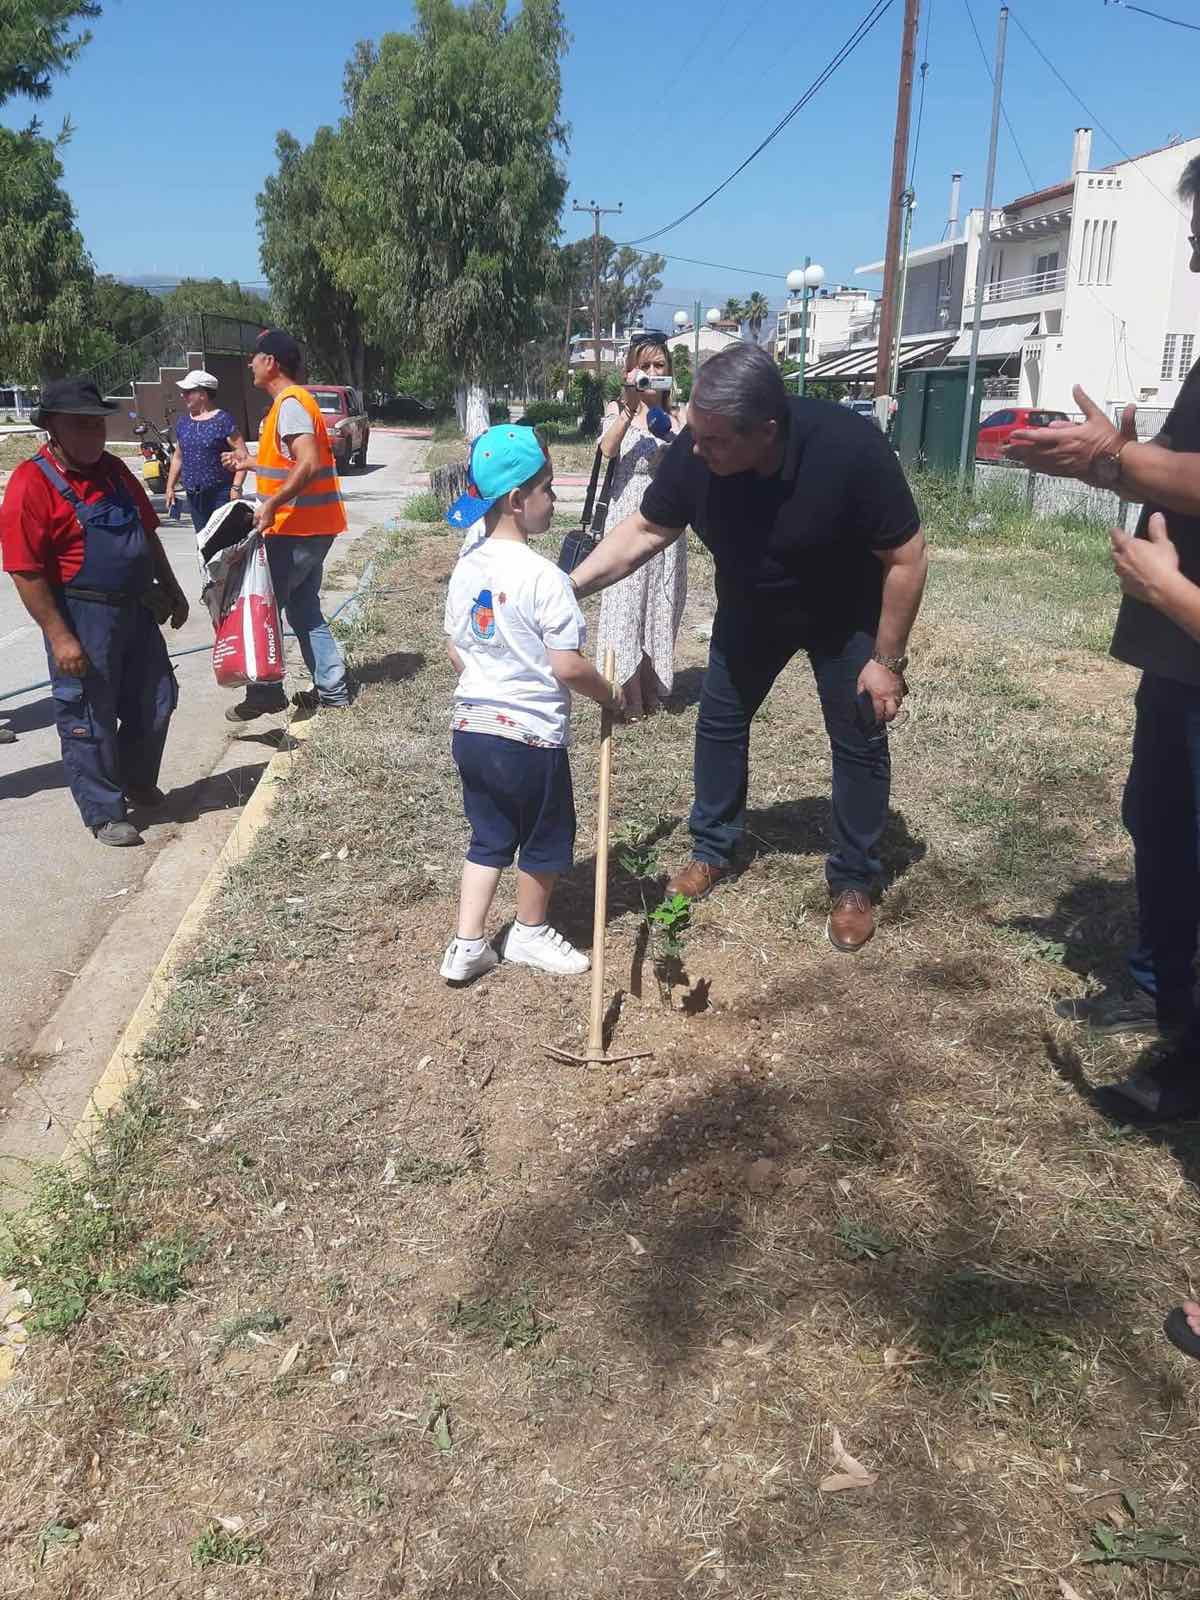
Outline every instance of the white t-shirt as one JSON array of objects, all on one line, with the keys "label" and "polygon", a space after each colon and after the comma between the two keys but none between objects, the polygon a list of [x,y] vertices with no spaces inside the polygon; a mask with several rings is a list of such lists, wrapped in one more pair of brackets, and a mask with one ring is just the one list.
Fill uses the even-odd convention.
[{"label": "white t-shirt", "polygon": [[551,673],[548,649],[581,650],[586,642],[586,625],[568,575],[520,541],[487,539],[465,546],[450,578],[443,629],[465,663],[456,688],[453,728],[502,736],[527,743],[562,746],[569,742],[570,695]]}]

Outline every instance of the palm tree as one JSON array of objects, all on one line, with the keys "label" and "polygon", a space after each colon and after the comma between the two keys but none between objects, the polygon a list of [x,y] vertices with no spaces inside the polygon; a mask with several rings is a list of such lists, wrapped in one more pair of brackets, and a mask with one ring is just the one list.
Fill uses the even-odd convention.
[{"label": "palm tree", "polygon": [[744,317],[748,324],[753,340],[756,344],[760,342],[760,332],[763,324],[770,317],[770,307],[768,299],[759,291],[754,290],[744,308]]},{"label": "palm tree", "polygon": [[740,326],[747,316],[746,305],[735,297],[730,297],[726,301],[722,311],[722,316],[724,320],[736,323]]}]

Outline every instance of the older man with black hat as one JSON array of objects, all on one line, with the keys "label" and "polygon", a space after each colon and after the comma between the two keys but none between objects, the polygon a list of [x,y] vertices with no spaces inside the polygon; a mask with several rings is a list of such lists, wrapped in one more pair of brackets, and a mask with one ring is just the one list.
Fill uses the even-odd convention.
[{"label": "older man with black hat", "polygon": [[157,534],[158,520],[142,487],[118,458],[106,451],[106,416],[117,410],[88,379],[70,378],[47,383],[33,420],[49,434],[49,442],[13,472],[0,507],[0,552],[25,608],[44,634],[65,773],[83,820],[100,842],[118,847],[142,843],[140,832],[127,818],[126,806],[155,807],[164,798],[156,786],[170,720],[179,693],[157,617],[163,614],[176,629],[185,623],[189,609]]},{"label": "older man with black hat", "polygon": [[[259,335],[249,364],[255,385],[269,395],[273,403],[260,428],[256,459],[239,448],[222,455],[224,465],[235,472],[255,471],[258,494],[255,524],[263,534],[275,594],[300,645],[303,658],[313,680],[313,689],[294,698],[302,707],[342,707],[350,703],[345,661],[319,606],[324,563],[335,537],[347,529],[347,520],[325,422],[314,395],[299,382],[304,360],[298,342],[282,329],[267,329]],[[250,685],[244,699],[225,713],[230,721],[241,722],[287,708],[283,689]]]}]

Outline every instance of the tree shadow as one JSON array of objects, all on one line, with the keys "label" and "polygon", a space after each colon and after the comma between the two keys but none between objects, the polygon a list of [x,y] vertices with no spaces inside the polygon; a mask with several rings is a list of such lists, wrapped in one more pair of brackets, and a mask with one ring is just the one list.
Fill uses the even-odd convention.
[{"label": "tree shadow", "polygon": [[153,810],[130,806],[130,815],[145,825],[164,823],[182,824],[196,821],[204,814],[239,808],[245,804],[254,791],[267,764],[266,759],[204,776],[190,784],[178,786],[167,793],[165,805]]},{"label": "tree shadow", "polygon": [[47,727],[53,726],[55,722],[54,702],[52,696],[45,696],[27,704],[7,709],[0,707],[0,725],[5,725],[17,736]]},{"label": "tree shadow", "polygon": [[678,715],[700,701],[705,673],[705,669],[697,667],[689,667],[676,672],[673,679],[672,689],[662,702],[664,712],[670,715]]},{"label": "tree shadow", "polygon": [[1058,898],[1052,911],[1045,917],[1022,916],[1000,925],[1064,947],[1061,964],[1072,972],[1107,985],[1121,985],[1128,977],[1124,953],[1135,940],[1137,915],[1135,889],[1131,879],[1111,879],[1092,875],[1073,882]]},{"label": "tree shadow", "polygon": [[353,666],[351,675],[356,686],[383,683],[395,683],[407,681],[415,677],[427,664],[427,657],[421,652],[395,652],[387,655],[366,660]]},{"label": "tree shadow", "polygon": [[61,758],[0,776],[0,800],[12,800],[29,798],[37,794],[67,787],[65,775]]}]

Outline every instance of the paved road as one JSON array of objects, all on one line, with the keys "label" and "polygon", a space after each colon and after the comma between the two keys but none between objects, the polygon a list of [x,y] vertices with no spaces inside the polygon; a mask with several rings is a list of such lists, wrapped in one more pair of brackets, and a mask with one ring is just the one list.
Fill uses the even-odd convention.
[{"label": "paved road", "polygon": [[[0,576],[0,717],[18,736],[16,744],[0,746],[0,1112],[20,1079],[15,1069],[95,948],[117,919],[137,904],[148,872],[171,881],[172,895],[158,919],[168,918],[199,884],[274,748],[276,719],[262,719],[241,730],[225,722],[222,712],[236,697],[215,687],[210,667],[211,623],[198,604],[183,631],[166,634],[172,652],[202,647],[175,660],[181,691],[160,781],[170,800],[160,819],[145,827],[146,847],[121,851],[98,845],[84,828],[64,782],[48,689],[25,689],[48,676],[40,632],[28,620],[8,579]],[[352,537],[393,514],[425,446],[421,441],[372,432],[372,467],[343,479]],[[199,593],[195,536],[189,520],[163,524],[164,546],[189,597]],[[139,957],[124,978],[135,991],[144,959],[161,954],[175,929],[171,926],[141,930]],[[334,547],[344,556],[349,539]]]}]

